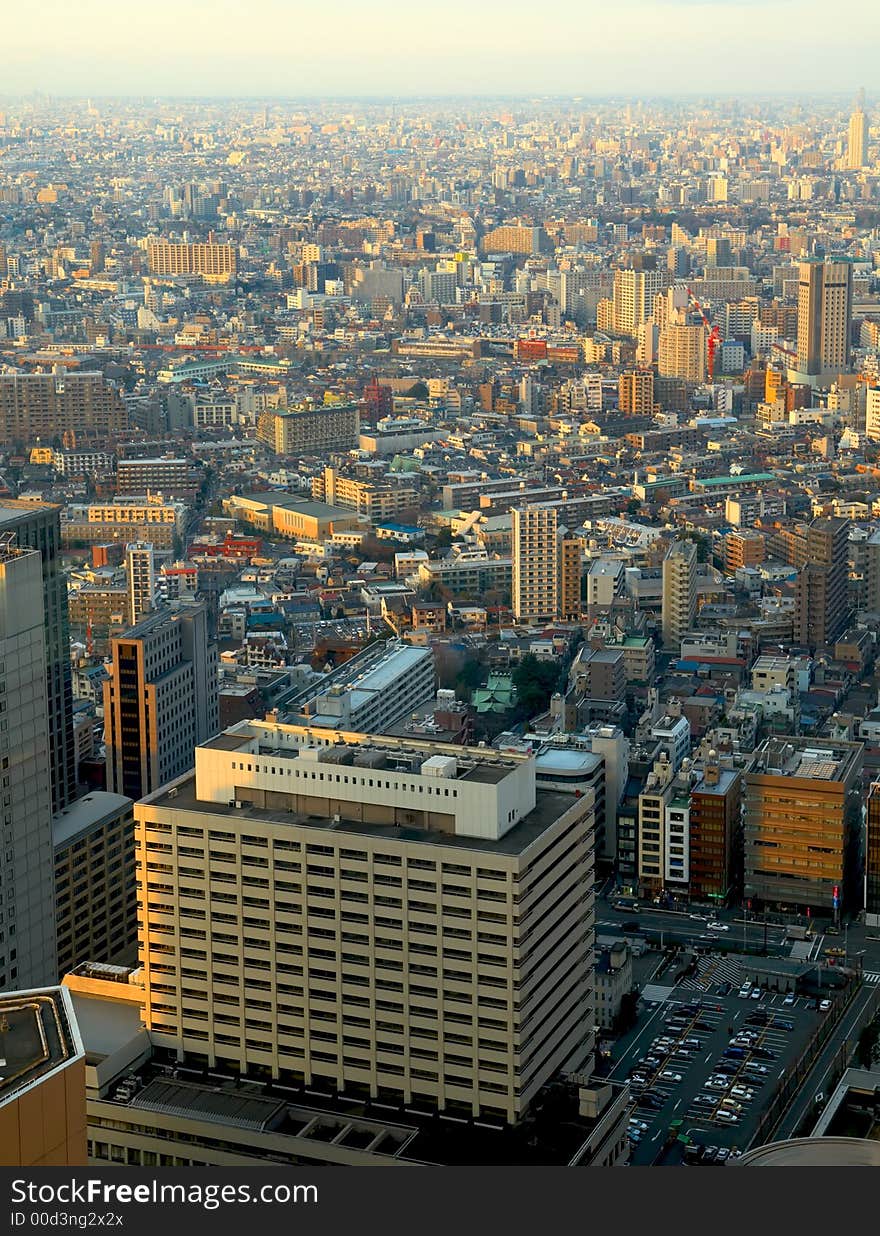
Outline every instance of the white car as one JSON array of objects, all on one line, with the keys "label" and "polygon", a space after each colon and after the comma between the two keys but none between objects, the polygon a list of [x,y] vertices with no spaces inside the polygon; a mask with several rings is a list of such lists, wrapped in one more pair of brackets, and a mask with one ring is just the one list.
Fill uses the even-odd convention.
[{"label": "white car", "polygon": [[683,1080],[682,1075],[669,1069],[666,1069],[661,1071],[658,1075],[660,1079],[677,1084]]},{"label": "white car", "polygon": [[751,1100],[754,1096],[754,1091],[751,1089],[740,1085],[736,1085],[731,1088],[730,1093],[733,1098],[743,1100]]},{"label": "white car", "polygon": [[830,1011],[832,1004],[831,1000],[827,999],[820,1000],[819,1009],[820,1011],[825,1012]]},{"label": "white car", "polygon": [[738,1122],[739,1118],[735,1113],[722,1109],[717,1111],[714,1117],[715,1120],[724,1123],[733,1124]]},{"label": "white car", "polygon": [[763,993],[759,987],[755,987],[750,993],[750,998],[754,1000],[761,998]]},{"label": "white car", "polygon": [[795,1001],[795,995],[790,992],[784,997],[783,1003],[784,1006],[790,1006],[794,1005]]},{"label": "white car", "polygon": [[716,921],[709,921],[707,925],[710,931],[726,932],[730,930],[729,925]]}]

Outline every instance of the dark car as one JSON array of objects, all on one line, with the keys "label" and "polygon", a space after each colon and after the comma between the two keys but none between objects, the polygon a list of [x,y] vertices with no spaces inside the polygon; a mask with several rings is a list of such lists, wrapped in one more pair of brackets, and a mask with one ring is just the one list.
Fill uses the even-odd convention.
[{"label": "dark car", "polygon": [[622,924],[621,931],[628,934],[637,933],[640,929],[640,925],[638,920],[627,920]]},{"label": "dark car", "polygon": [[756,1046],[751,1049],[751,1053],[759,1059],[769,1060],[773,1060],[778,1058],[776,1053],[762,1047]]}]

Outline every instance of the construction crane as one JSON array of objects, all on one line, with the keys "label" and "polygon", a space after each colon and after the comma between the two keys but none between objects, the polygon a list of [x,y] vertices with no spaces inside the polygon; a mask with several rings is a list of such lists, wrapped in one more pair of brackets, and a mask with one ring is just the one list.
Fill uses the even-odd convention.
[{"label": "construction crane", "polygon": [[711,323],[706,312],[698,299],[689,286],[685,288],[690,301],[700,314],[703,324],[707,332],[707,365],[708,379],[711,384],[714,377],[714,368],[715,354],[721,337],[719,327]]}]

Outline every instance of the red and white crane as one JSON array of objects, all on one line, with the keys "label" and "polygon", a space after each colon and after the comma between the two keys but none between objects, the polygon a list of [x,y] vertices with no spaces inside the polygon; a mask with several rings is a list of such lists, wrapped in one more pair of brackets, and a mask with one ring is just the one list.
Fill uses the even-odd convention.
[{"label": "red and white crane", "polygon": [[704,308],[690,287],[685,288],[690,301],[700,314],[703,324],[707,332],[707,370],[709,383],[713,382],[715,355],[721,337],[719,327],[712,324]]}]

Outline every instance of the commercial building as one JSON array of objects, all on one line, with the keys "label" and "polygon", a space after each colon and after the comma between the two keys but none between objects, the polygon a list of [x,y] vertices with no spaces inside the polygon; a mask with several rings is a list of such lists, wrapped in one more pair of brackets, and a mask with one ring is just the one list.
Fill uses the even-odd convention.
[{"label": "commercial building", "polygon": [[136,805],[138,873],[143,889],[142,961],[145,981],[145,1022],[153,1043],[177,1056],[321,1090],[419,1105],[468,1117],[517,1123],[543,1085],[561,1069],[588,1066],[593,1052],[593,796],[537,791],[534,758],[419,741],[246,721],[196,749],[196,770]]},{"label": "commercial building", "polygon": [[850,359],[850,340],[852,324],[853,275],[852,263],[847,259],[815,259],[799,263],[798,279],[797,373],[809,378],[838,374],[847,370]]},{"label": "commercial building", "polygon": [[697,547],[694,541],[681,540],[673,543],[663,560],[662,571],[662,633],[664,647],[679,651],[682,638],[693,626],[697,604]]},{"label": "commercial building", "polygon": [[149,237],[146,245],[150,274],[168,277],[187,275],[200,275],[211,281],[227,281],[237,273],[237,250],[234,245],[218,243],[214,241],[203,243],[175,242]]},{"label": "commercial building", "polygon": [[0,1161],[6,1167],[85,1167],[87,1162],[85,1056],[69,991],[58,987],[46,987],[13,993],[0,993],[0,1017],[7,1028],[2,1037],[5,1068],[0,1076]]},{"label": "commercial building", "polygon": [[866,805],[865,885],[864,894],[865,921],[868,926],[880,926],[880,782],[874,782],[871,786]]},{"label": "commercial building", "polygon": [[310,543],[317,543],[330,539],[335,533],[355,531],[362,527],[362,521],[357,513],[349,509],[282,493],[273,494],[234,495],[223,501],[224,513],[259,530]]},{"label": "commercial building", "polygon": [[72,693],[69,636],[69,618],[66,581],[61,565],[61,507],[50,503],[3,498],[0,502],[0,535],[13,534],[18,547],[36,549],[41,556],[42,573],[46,688],[48,711],[50,779],[53,811],[58,812],[74,797],[76,790],[76,763],[74,754]]},{"label": "commercial building", "polygon": [[136,800],[191,768],[193,747],[217,732],[219,725],[216,646],[209,633],[207,608],[200,603],[181,602],[157,612],[112,641],[110,675],[103,687],[108,790]]},{"label": "commercial building", "polygon": [[0,760],[3,786],[0,879],[3,918],[0,933],[0,989],[24,988],[56,981],[55,908],[52,861],[52,796],[50,782],[49,729],[46,683],[46,655],[43,579],[39,551],[14,547],[10,531],[0,541]]},{"label": "commercial building", "polygon": [[137,901],[132,800],[124,796],[94,790],[53,817],[53,826],[58,974],[62,976],[83,962],[134,961],[137,948]]},{"label": "commercial building", "polygon": [[358,445],[359,431],[359,411],[356,405],[337,405],[312,409],[268,410],[260,415],[257,424],[257,438],[267,444],[277,455],[294,456],[315,454],[324,455],[332,451],[346,451]]},{"label": "commercial building", "polygon": [[860,170],[868,164],[868,128],[866,115],[860,99],[850,116],[848,132],[846,165],[849,170]]},{"label": "commercial building", "polygon": [[753,766],[745,775],[744,809],[745,897],[770,905],[783,905],[830,914],[836,909],[858,908],[862,894],[857,882],[860,849],[862,744],[793,737],[769,738],[757,749]]},{"label": "commercial building", "polygon": [[90,436],[102,439],[127,428],[128,418],[119,390],[100,373],[0,373],[0,446],[16,446],[21,449],[39,440],[46,444],[60,441],[66,433],[86,441]]},{"label": "commercial building", "polygon": [[310,686],[288,699],[282,696],[278,703],[279,710],[312,726],[328,729],[355,729],[379,732],[410,716],[417,707],[435,696],[434,654],[430,647],[419,647],[388,640],[385,644],[374,644],[324,677],[317,686]]},{"label": "commercial building", "polygon": [[613,1030],[620,1012],[623,998],[633,989],[632,970],[632,953],[626,940],[620,939],[597,951],[595,976],[596,986],[596,1008],[597,1024],[600,1029],[607,1031]]}]

